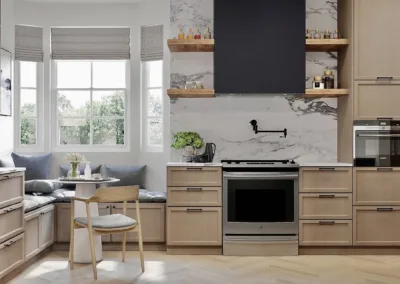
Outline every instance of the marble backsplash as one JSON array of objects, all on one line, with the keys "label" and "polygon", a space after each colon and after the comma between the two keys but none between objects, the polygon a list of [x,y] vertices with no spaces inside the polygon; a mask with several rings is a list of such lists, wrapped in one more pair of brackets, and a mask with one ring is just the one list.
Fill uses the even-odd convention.
[{"label": "marble backsplash", "polygon": [[[177,99],[171,100],[171,136],[178,131],[196,131],[208,142],[214,142],[217,146],[217,154],[215,161],[226,158],[271,159],[292,158],[302,162],[325,161],[336,161],[337,157],[336,143],[337,139],[337,99],[301,99],[283,94],[223,95],[218,95],[213,99]],[[205,88],[213,88],[213,53],[171,53],[171,88],[184,88],[186,80],[201,79],[204,84]],[[176,37],[181,25],[186,32],[189,27],[200,27],[203,31],[207,26],[213,31],[213,0],[171,0],[171,38]],[[312,30],[317,29],[323,30],[328,29],[332,31],[337,28],[337,2],[324,0],[307,0],[306,27]],[[337,66],[337,53],[307,53],[305,86],[311,88],[312,76],[321,75],[326,68],[333,69],[336,76]],[[277,130],[288,129],[288,138],[280,138],[280,134],[255,134],[252,130],[250,123],[251,119],[257,119],[260,129],[269,130]],[[171,151],[171,161],[179,161],[181,154],[177,151]]]}]

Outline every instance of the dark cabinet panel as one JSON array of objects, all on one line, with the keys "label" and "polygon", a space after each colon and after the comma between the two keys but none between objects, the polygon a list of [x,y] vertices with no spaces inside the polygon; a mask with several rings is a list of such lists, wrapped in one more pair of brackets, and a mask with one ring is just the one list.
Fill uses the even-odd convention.
[{"label": "dark cabinet panel", "polygon": [[214,0],[215,42],[214,65],[215,76],[214,81],[216,93],[305,93],[305,18],[305,0]]}]

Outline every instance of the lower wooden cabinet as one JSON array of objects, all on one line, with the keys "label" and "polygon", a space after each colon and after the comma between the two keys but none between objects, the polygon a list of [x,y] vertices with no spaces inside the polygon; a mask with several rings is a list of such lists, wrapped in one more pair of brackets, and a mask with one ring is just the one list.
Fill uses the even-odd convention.
[{"label": "lower wooden cabinet", "polygon": [[167,210],[167,246],[222,246],[222,207],[169,207]]},{"label": "lower wooden cabinet", "polygon": [[352,220],[300,220],[299,231],[299,246],[352,246]]},{"label": "lower wooden cabinet", "polygon": [[359,246],[400,246],[400,206],[396,206],[392,207],[388,206],[355,206],[353,214],[354,219],[353,240],[354,245]]},{"label": "lower wooden cabinet", "polygon": [[49,205],[42,208],[27,214],[25,217],[25,256],[26,260],[27,260],[34,256],[44,249],[53,244],[54,240],[54,205]]},{"label": "lower wooden cabinet", "polygon": [[19,266],[24,263],[24,235],[23,233],[19,235],[4,242],[0,244],[0,279],[7,274]]},{"label": "lower wooden cabinet", "polygon": [[0,209],[0,243],[13,237],[24,232],[24,213],[23,202],[16,204]]},{"label": "lower wooden cabinet", "polygon": [[352,193],[345,194],[327,193],[322,194],[314,193],[301,193],[299,196],[299,218],[302,219],[352,219]]}]

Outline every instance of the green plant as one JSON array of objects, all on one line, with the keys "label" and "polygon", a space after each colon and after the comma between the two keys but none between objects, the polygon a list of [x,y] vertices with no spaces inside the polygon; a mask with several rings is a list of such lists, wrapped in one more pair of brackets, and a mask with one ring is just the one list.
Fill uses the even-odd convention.
[{"label": "green plant", "polygon": [[177,149],[175,150],[181,149],[186,146],[193,146],[193,147],[198,149],[202,147],[203,147],[204,143],[203,138],[196,132],[178,132],[174,135],[173,140],[173,142],[171,146],[172,148]]}]

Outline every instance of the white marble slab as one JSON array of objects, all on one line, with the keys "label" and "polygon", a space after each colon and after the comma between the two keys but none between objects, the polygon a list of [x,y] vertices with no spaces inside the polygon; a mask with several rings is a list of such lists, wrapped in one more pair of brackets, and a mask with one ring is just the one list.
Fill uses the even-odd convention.
[{"label": "white marble slab", "polygon": [[305,163],[299,163],[300,167],[351,167],[354,165],[350,163],[332,162],[307,162]]},{"label": "white marble slab", "polygon": [[222,163],[193,163],[175,162],[169,162],[168,161],[167,166],[186,167],[209,167],[207,166],[214,167],[222,167]]}]

